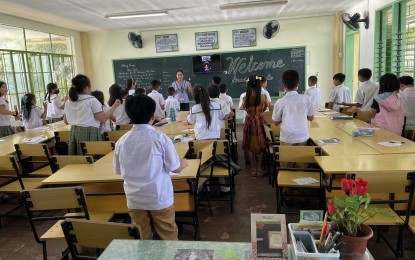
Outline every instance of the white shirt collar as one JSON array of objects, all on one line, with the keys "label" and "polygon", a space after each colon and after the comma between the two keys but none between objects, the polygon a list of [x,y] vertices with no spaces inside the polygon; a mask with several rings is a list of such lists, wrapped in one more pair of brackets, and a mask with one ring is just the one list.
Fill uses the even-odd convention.
[{"label": "white shirt collar", "polygon": [[131,130],[135,131],[140,130],[155,130],[154,127],[151,126],[147,124],[134,124]]},{"label": "white shirt collar", "polygon": [[312,88],[317,88],[317,86],[315,85],[313,85],[308,87],[311,89]]},{"label": "white shirt collar", "polygon": [[295,90],[287,92],[286,92],[285,96],[299,95],[297,94],[299,93]]}]

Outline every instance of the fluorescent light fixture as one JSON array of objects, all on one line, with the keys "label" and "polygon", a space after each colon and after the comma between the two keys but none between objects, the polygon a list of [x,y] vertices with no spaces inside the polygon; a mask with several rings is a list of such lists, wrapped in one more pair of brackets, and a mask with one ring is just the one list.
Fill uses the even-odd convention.
[{"label": "fluorescent light fixture", "polygon": [[261,1],[256,1],[242,2],[225,4],[219,5],[220,10],[240,9],[245,8],[261,7],[275,5],[284,5],[288,4],[288,0],[259,0]]},{"label": "fluorescent light fixture", "polygon": [[150,11],[134,12],[114,13],[107,14],[106,13],[105,18],[112,19],[119,19],[138,18],[146,17],[163,16],[168,15],[168,11],[163,10],[161,11]]}]

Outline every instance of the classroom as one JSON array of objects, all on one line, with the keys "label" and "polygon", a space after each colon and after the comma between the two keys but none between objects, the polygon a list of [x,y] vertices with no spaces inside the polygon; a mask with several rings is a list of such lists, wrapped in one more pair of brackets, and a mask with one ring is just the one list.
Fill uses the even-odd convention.
[{"label": "classroom", "polygon": [[[415,73],[415,0],[257,0],[230,0],[218,1],[184,0],[177,3],[158,0],[148,1],[2,0],[0,11],[0,259],[77,259],[83,256],[107,259],[415,259],[415,218],[414,214],[415,168],[415,95],[413,84]],[[354,242],[366,233],[366,242]]]}]

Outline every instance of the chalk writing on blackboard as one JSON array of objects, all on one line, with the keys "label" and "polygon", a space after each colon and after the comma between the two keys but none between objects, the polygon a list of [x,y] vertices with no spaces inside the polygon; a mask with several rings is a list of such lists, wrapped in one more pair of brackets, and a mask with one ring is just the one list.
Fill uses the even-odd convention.
[{"label": "chalk writing on blackboard", "polygon": [[[247,58],[235,57],[237,58],[231,57],[227,57],[226,60],[230,61],[228,68],[224,72],[224,74],[232,74],[233,76],[232,80],[232,84],[237,83],[241,83],[245,81],[248,76],[256,72],[260,72],[264,70],[279,69],[285,67],[285,63],[282,59],[276,60],[256,61],[253,55],[250,55],[249,60]],[[272,79],[267,78],[271,81]]]}]

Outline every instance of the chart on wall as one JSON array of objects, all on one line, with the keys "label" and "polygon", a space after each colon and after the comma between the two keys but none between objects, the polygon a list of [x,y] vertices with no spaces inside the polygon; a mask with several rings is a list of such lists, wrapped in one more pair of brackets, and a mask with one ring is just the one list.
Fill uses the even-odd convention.
[{"label": "chart on wall", "polygon": [[281,78],[284,71],[292,69],[298,71],[302,82],[298,91],[301,93],[304,91],[305,79],[305,47],[293,47],[289,48],[251,51],[223,53],[214,52],[221,55],[221,73],[194,73],[192,66],[192,57],[195,55],[132,59],[113,60],[113,67],[115,82],[121,85],[125,85],[126,79],[131,78],[136,79],[138,87],[145,87],[149,92],[151,79],[159,79],[162,83],[162,88],[161,93],[167,98],[167,89],[176,78],[175,76],[178,69],[183,70],[185,80],[190,81],[192,85],[201,84],[206,87],[210,86],[212,76],[217,75],[221,76],[223,82],[227,84],[229,89],[228,93],[234,98],[238,98],[240,94],[246,91],[246,79],[251,75],[262,75],[268,78],[268,90],[271,96],[278,96],[278,92],[282,90]]}]

